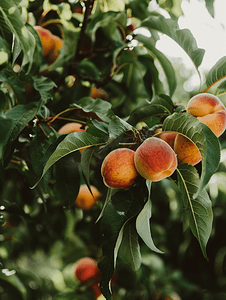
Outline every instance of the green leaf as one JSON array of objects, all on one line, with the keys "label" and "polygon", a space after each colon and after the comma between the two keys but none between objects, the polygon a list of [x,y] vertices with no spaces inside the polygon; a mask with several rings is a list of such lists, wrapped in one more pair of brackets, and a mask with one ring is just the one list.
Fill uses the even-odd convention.
[{"label": "green leaf", "polygon": [[106,122],[110,122],[111,119],[115,116],[112,110],[111,109],[111,104],[108,102],[101,99],[94,99],[90,97],[85,97],[81,99],[80,99],[78,103],[74,103],[73,106],[81,109],[81,107],[84,112],[93,112],[102,120]]},{"label": "green leaf", "polygon": [[39,106],[41,106],[47,103],[51,100],[53,99],[53,88],[56,87],[56,84],[50,79],[46,77],[42,76],[34,76],[32,77],[34,82],[33,84],[34,88],[38,91],[41,97],[42,102],[41,100],[42,105]]},{"label": "green leaf", "polygon": [[84,148],[101,145],[105,143],[102,140],[95,137],[86,132],[80,132],[82,131],[78,132],[75,132],[67,135],[62,142],[58,145],[56,149],[52,154],[47,161],[43,170],[41,178],[39,180],[33,188],[37,185],[46,172],[58,161],[65,156],[79,150],[86,149]]},{"label": "green leaf", "polygon": [[147,48],[147,49],[153,58],[157,59],[161,65],[164,72],[165,73],[168,84],[169,90],[169,94],[171,97],[176,88],[176,78],[174,70],[171,63],[166,57],[163,53],[156,49],[155,45],[153,45],[153,44],[149,37],[139,34],[135,36],[135,38],[138,42],[142,43],[145,48]]},{"label": "green leaf", "polygon": [[206,76],[206,83],[207,87],[209,87],[220,80],[226,77],[226,56],[224,56],[216,62],[216,63],[210,70]]},{"label": "green leaf", "polygon": [[25,87],[23,82],[22,82],[18,76],[13,70],[9,68],[4,68],[0,73],[0,82],[3,82],[8,84],[11,88],[12,89],[19,104],[24,104],[26,101]]},{"label": "green leaf", "polygon": [[158,95],[160,96],[155,96],[151,101],[151,102],[147,100],[144,100],[141,102],[139,104],[131,113],[129,118],[127,122],[133,125],[137,124],[139,122],[148,118],[150,118],[161,115],[163,116],[168,115],[172,113],[173,105],[173,103],[169,96],[163,95]]},{"label": "green leaf", "polygon": [[77,197],[79,191],[80,185],[80,177],[78,167],[78,163],[80,160],[80,154],[76,152],[74,152],[59,160],[54,166],[54,179],[55,177],[56,181],[54,184],[55,191],[58,198],[61,202],[63,206],[69,209],[72,207]]},{"label": "green leaf", "polygon": [[206,7],[211,16],[214,18],[214,0],[205,0],[206,4]]},{"label": "green leaf", "polygon": [[128,123],[120,118],[116,116],[109,122],[109,128],[108,126],[109,134],[109,138],[108,142],[109,142],[115,139],[120,136],[120,135],[126,131],[131,130],[132,130],[133,127]]},{"label": "green leaf", "polygon": [[199,150],[201,154],[202,160],[202,168],[201,179],[199,183],[199,187],[195,196],[196,198],[209,181],[211,177],[216,171],[218,167],[220,160],[220,146],[219,141],[215,134],[204,124],[200,123],[198,119],[187,113],[174,113],[164,120],[162,130],[165,131],[173,131],[181,133],[195,143]]},{"label": "green leaf", "polygon": [[102,279],[101,277],[100,287],[103,294],[107,300],[111,299],[111,292],[109,288],[109,283],[113,275],[114,271],[115,259],[116,261],[115,253],[115,249],[119,233],[125,223],[132,218],[138,214],[142,208],[141,201],[142,197],[146,198],[146,187],[144,183],[143,186],[139,185],[135,186],[128,190],[121,190],[116,192],[112,197],[111,202],[107,206],[103,215],[100,222],[100,229],[102,236],[103,241],[102,244],[103,257],[99,263],[99,267],[102,273]]},{"label": "green leaf", "polygon": [[1,21],[1,26],[4,22],[4,26],[8,27],[9,30],[13,33],[15,37],[14,42],[14,47],[13,57],[13,64],[22,50],[23,53],[23,57],[21,65],[21,68],[28,64],[28,73],[33,63],[33,56],[35,49],[35,38],[27,28],[25,25],[25,20],[23,20],[19,9],[12,0],[1,0],[0,13],[2,18]]},{"label": "green leaf", "polygon": [[0,38],[0,68],[4,67],[9,60],[10,56],[10,49],[8,44],[1,36]]},{"label": "green leaf", "polygon": [[[4,269],[0,271],[0,282],[1,286],[6,284],[6,290],[8,289],[13,291],[14,292],[13,296],[20,297],[21,295],[21,298],[19,299],[27,300],[27,291],[24,285],[16,274],[15,275],[13,270],[11,275],[10,273],[12,272],[7,269]],[[20,293],[17,295],[14,293],[16,292]],[[9,275],[7,275],[8,273],[9,273]]]},{"label": "green leaf", "polygon": [[61,52],[60,53],[59,57],[55,60],[55,62],[51,64],[48,68],[49,70],[53,70],[59,67],[64,67],[66,62],[67,63],[73,60],[73,59],[75,55],[80,31],[80,28],[76,28],[71,22],[64,20],[61,19],[63,34],[63,45],[59,52]]},{"label": "green leaf", "polygon": [[91,160],[95,150],[95,147],[89,147],[91,148],[84,149],[82,153],[81,160],[81,165],[84,177],[86,181],[88,186],[90,186],[90,166]]},{"label": "green leaf", "polygon": [[197,193],[199,186],[199,177],[196,168],[188,164],[184,164],[179,166],[177,170],[178,186],[180,191],[182,195],[182,200],[184,215],[184,230],[188,224],[189,225],[193,234],[197,239],[199,243],[203,253],[204,257],[207,258],[206,250],[206,246],[211,233],[212,227],[213,217],[212,208],[212,204],[209,198],[208,194],[204,188],[198,195],[195,199],[194,197]]},{"label": "green leaf", "polygon": [[140,26],[142,27],[146,27],[152,29],[154,29],[160,32],[165,34],[174,40],[188,55],[190,57],[196,68],[198,68],[202,61],[204,54],[205,50],[203,49],[198,48],[197,45],[196,41],[189,29],[179,29],[178,23],[175,21],[171,19],[167,19],[162,16],[156,16],[152,15],[144,20],[143,21]]},{"label": "green leaf", "polygon": [[150,195],[151,193],[151,182],[147,180],[146,182],[148,189],[149,192],[148,199],[143,208],[137,217],[136,222],[136,229],[139,235],[145,243],[151,250],[159,253],[163,253],[162,251],[157,248],[154,244],[151,234],[150,223],[150,219],[152,215],[152,208]]},{"label": "green leaf", "polygon": [[13,108],[9,110],[1,117],[0,121],[2,129],[1,132],[1,138],[0,159],[1,170],[0,172],[2,177],[3,175],[3,167],[6,154],[7,155],[11,154],[12,149],[12,144],[16,139],[28,123],[29,122],[33,119],[36,114],[38,110],[38,106],[37,103],[31,102],[27,104],[18,105]]},{"label": "green leaf", "polygon": [[154,96],[152,95],[158,95],[164,93],[164,88],[162,83],[160,79],[159,78],[159,73],[158,69],[155,64],[154,58],[150,55],[148,54],[144,54],[142,55],[138,55],[138,59],[146,68],[146,72],[143,78],[144,83],[150,99]]},{"label": "green leaf", "polygon": [[[101,99],[93,99],[89,97],[83,97],[79,102],[79,104],[74,104],[72,105],[79,108],[83,108],[81,109],[86,112],[91,112],[95,113],[98,117],[107,123],[109,123],[108,128],[109,137],[108,142],[113,140],[114,139],[115,139],[123,133],[128,130],[132,130],[132,126],[128,123],[117,116],[115,115],[111,109],[111,104]],[[99,125],[99,128],[101,128],[101,130],[104,130],[103,126]],[[97,124],[97,122],[93,124]]]},{"label": "green leaf", "polygon": [[139,243],[138,236],[135,225],[133,222],[127,222],[120,231],[118,239],[120,244],[119,252],[119,256],[131,266],[134,271],[136,271],[140,268],[141,264],[141,258],[140,247]]},{"label": "green leaf", "polygon": [[123,11],[125,8],[125,3],[128,1],[122,0],[100,0],[98,1],[102,12],[114,11],[118,12],[116,11]]}]

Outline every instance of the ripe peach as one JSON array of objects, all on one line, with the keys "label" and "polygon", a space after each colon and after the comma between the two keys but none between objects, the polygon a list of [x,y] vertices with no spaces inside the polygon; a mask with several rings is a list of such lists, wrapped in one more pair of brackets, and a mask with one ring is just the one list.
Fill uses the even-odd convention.
[{"label": "ripe peach", "polygon": [[99,270],[97,262],[93,259],[89,257],[85,257],[80,259],[75,263],[74,272],[75,277],[79,282],[89,284],[90,286],[93,291],[95,298],[96,299],[102,294],[99,287],[99,283],[101,275],[101,271]]},{"label": "ripe peach", "polygon": [[59,134],[69,134],[73,132],[81,131],[85,131],[85,129],[80,128],[83,126],[79,123],[75,122],[70,122],[72,123],[68,123],[62,126],[58,131]]},{"label": "ripe peach", "polygon": [[130,187],[134,184],[135,180],[138,175],[138,173],[135,167],[134,160],[135,151],[127,148],[119,148],[110,152],[105,158],[102,163],[101,169],[101,173],[103,178],[103,181],[105,185],[111,188],[125,189]]},{"label": "ripe peach", "polygon": [[90,283],[95,281],[99,279],[101,274],[101,272],[96,261],[92,258],[88,257],[83,257],[76,262],[74,268],[74,274],[76,278],[79,282],[86,282]]},{"label": "ripe peach", "polygon": [[100,99],[104,100],[108,100],[108,96],[106,92],[102,89],[98,88],[94,86],[91,89],[90,93],[90,97],[94,99],[100,98]]},{"label": "ripe peach", "polygon": [[171,147],[173,149],[174,149],[174,145],[175,139],[177,135],[177,132],[162,132],[158,134],[155,136],[163,140],[168,143]]},{"label": "ripe peach", "polygon": [[143,142],[137,149],[135,152],[134,160],[136,168],[140,175],[146,179],[153,181],[159,181],[163,179],[172,175],[177,167],[177,160],[176,155],[172,148],[170,147],[168,143],[163,140],[156,137],[150,137]]},{"label": "ripe peach", "polygon": [[84,210],[88,210],[92,208],[96,203],[100,197],[101,195],[101,194],[98,189],[94,186],[91,185],[90,188],[92,192],[92,195],[86,184],[82,184],[80,187],[78,195],[75,201],[75,205],[80,208]]},{"label": "ripe peach", "polygon": [[59,37],[55,35],[53,35],[53,46],[49,53],[48,54],[46,58],[47,61],[49,65],[53,63],[57,59],[60,54],[59,50],[62,48],[63,44],[63,40]]},{"label": "ripe peach", "polygon": [[187,163],[193,166],[200,162],[201,160],[201,155],[196,145],[190,140],[186,137],[181,134],[177,134],[174,143],[174,150],[177,155],[178,163],[179,164]]},{"label": "ripe peach", "polygon": [[191,98],[188,103],[187,108],[187,112],[192,115],[196,117],[202,123],[208,126],[213,132],[218,137],[223,133],[226,128],[226,111],[225,107],[218,97],[214,95],[206,93],[200,93]]},{"label": "ripe peach", "polygon": [[34,27],[35,29],[38,33],[40,37],[42,45],[43,51],[43,57],[45,57],[49,54],[53,47],[54,40],[53,35],[49,30],[37,25],[37,26]]}]

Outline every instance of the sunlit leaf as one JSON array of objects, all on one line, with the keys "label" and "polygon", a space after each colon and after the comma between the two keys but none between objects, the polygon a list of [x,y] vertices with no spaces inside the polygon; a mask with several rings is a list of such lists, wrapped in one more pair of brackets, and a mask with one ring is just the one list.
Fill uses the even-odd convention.
[{"label": "sunlit leaf", "polygon": [[164,72],[166,76],[166,79],[168,83],[169,91],[169,95],[170,93],[171,97],[176,87],[176,79],[175,72],[170,61],[169,61],[163,53],[156,49],[155,44],[154,46],[150,39],[150,38],[140,34],[135,36],[135,39],[140,42],[147,48],[149,52],[153,57],[154,58],[158,60],[161,65]]},{"label": "sunlit leaf", "polygon": [[222,79],[226,77],[226,56],[224,56],[216,62],[216,63],[210,70],[206,76],[206,84],[208,88],[210,86]]},{"label": "sunlit leaf", "polygon": [[13,64],[18,56],[21,49],[23,56],[21,67],[23,68],[28,63],[28,73],[32,66],[33,60],[33,56],[35,49],[35,38],[27,28],[25,25],[25,20],[22,19],[20,11],[12,0],[2,0],[1,2],[0,11],[2,19],[0,21],[6,25],[14,35],[15,39],[14,40],[14,46],[17,45],[18,50],[13,52]]},{"label": "sunlit leaf", "polygon": [[102,11],[102,12],[113,11],[123,11],[125,8],[125,2],[127,1],[123,0],[100,0],[99,1],[98,0],[100,7]]},{"label": "sunlit leaf", "polygon": [[214,18],[214,0],[205,0],[206,6],[207,9],[211,16]]},{"label": "sunlit leaf", "polygon": [[202,61],[204,54],[205,50],[197,47],[197,43],[190,30],[188,29],[180,29],[177,22],[171,19],[167,19],[162,16],[154,16],[154,15],[145,19],[141,24],[141,26],[156,30],[160,32],[165,34],[171,38],[186,52],[193,62],[196,68],[198,68]]},{"label": "sunlit leaf", "polygon": [[197,192],[199,188],[199,177],[196,168],[188,164],[184,164],[179,166],[177,170],[178,186],[182,195],[182,200],[184,216],[184,230],[189,223],[192,232],[197,239],[199,243],[203,253],[204,257],[207,258],[206,250],[206,246],[211,233],[212,227],[213,217],[212,208],[212,204],[209,198],[208,194],[204,188],[194,200],[194,197]]}]

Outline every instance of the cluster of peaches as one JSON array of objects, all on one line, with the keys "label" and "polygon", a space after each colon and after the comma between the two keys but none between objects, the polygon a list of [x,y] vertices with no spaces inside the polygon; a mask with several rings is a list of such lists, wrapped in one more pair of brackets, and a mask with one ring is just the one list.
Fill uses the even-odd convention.
[{"label": "cluster of peaches", "polygon": [[[162,132],[160,131],[153,136],[146,139],[135,151],[128,148],[118,148],[110,152],[103,160],[101,168],[101,172],[105,185],[111,188],[125,189],[129,188],[134,184],[138,174],[151,181],[159,181],[172,175],[179,164],[187,163],[193,166],[197,164],[201,161],[201,155],[196,145],[190,140],[182,134],[175,132]],[[197,95],[190,99],[187,106],[187,112],[195,117],[202,123],[208,126],[218,138],[226,129],[226,110],[219,98],[211,94],[203,93]],[[96,187],[91,185],[89,190],[86,184],[82,184],[80,188],[75,204],[79,209],[88,210],[94,206],[101,196],[101,194]],[[58,133],[63,134],[67,134],[78,131],[85,131],[80,123],[72,122],[66,124],[59,129]]]},{"label": "cluster of peaches", "polygon": [[[201,161],[201,155],[196,145],[186,137],[176,132],[160,132],[146,139],[135,151],[127,148],[119,148],[112,151],[106,156],[102,164],[101,171],[105,185],[111,188],[125,189],[130,187],[134,184],[136,179],[139,174],[146,179],[152,181],[159,181],[172,175],[179,164],[187,163],[194,166]],[[187,112],[197,118],[202,123],[208,126],[218,138],[223,133],[226,127],[226,110],[219,98],[211,94],[203,93],[197,95],[190,99],[187,106]]]}]

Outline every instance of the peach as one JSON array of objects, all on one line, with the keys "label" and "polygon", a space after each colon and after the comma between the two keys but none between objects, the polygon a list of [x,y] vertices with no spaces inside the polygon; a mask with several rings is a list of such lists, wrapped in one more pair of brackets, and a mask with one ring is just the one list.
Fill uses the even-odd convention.
[{"label": "peach", "polygon": [[74,274],[76,278],[79,282],[89,282],[89,283],[93,281],[93,282],[100,278],[101,272],[96,261],[92,258],[88,257],[83,257],[76,261],[74,268]]},{"label": "peach", "polygon": [[218,137],[225,131],[226,127],[226,111],[225,107],[218,97],[214,95],[207,93],[200,93],[191,98],[188,103],[187,108],[187,112],[192,115],[196,117],[202,123],[206,125],[212,130],[214,134]]},{"label": "peach", "polygon": [[[75,201],[75,205],[80,208],[84,210],[88,210],[92,208],[96,203],[100,197],[101,195],[101,194],[98,189],[94,186],[92,185],[90,186],[91,192],[90,191],[86,184],[82,184],[80,187],[78,195]],[[91,193],[92,191],[92,195]]]},{"label": "peach", "polygon": [[96,261],[96,260],[93,259],[89,257],[85,257],[80,259],[75,263],[74,272],[75,278],[80,282],[84,284],[88,284],[92,290],[94,295],[95,299],[101,299],[99,298],[102,294],[99,287],[99,284],[101,276],[101,272]]},{"label": "peach", "polygon": [[83,126],[79,123],[75,122],[70,122],[72,123],[68,123],[62,126],[58,131],[59,134],[69,134],[73,132],[81,131],[85,131],[85,129],[80,128]]},{"label": "peach", "polygon": [[98,88],[94,86],[91,89],[90,93],[90,97],[94,99],[100,98],[100,99],[104,100],[108,100],[108,94],[102,89]]},{"label": "peach", "polygon": [[156,137],[157,137],[163,140],[168,143],[171,147],[173,150],[174,148],[174,142],[177,135],[177,132],[169,132],[165,131],[167,132],[162,132],[156,135]]},{"label": "peach", "polygon": [[189,164],[193,166],[200,162],[201,160],[201,155],[196,145],[190,140],[186,137],[181,134],[177,134],[174,143],[174,150],[177,155],[178,164],[188,163]]},{"label": "peach", "polygon": [[103,178],[103,181],[105,185],[111,188],[125,189],[131,187],[135,182],[135,180],[138,175],[138,173],[135,167],[134,160],[135,151],[127,148],[119,148],[110,152],[105,158],[102,163],[101,169],[101,173]]},{"label": "peach", "polygon": [[163,179],[172,175],[177,167],[177,158],[175,153],[168,143],[163,140],[156,137],[150,137],[143,142],[137,149],[135,152],[134,160],[136,168],[140,175],[146,179],[153,181],[159,181]]},{"label": "peach", "polygon": [[34,27],[37,32],[39,35],[41,40],[43,51],[43,57],[46,57],[50,52],[53,48],[53,46],[54,40],[53,35],[49,30],[37,25],[37,26]]},{"label": "peach", "polygon": [[60,54],[60,52],[59,52],[63,45],[63,40],[59,37],[55,35],[53,35],[53,46],[49,53],[48,54],[46,58],[47,61],[49,65],[53,63],[57,59]]}]

